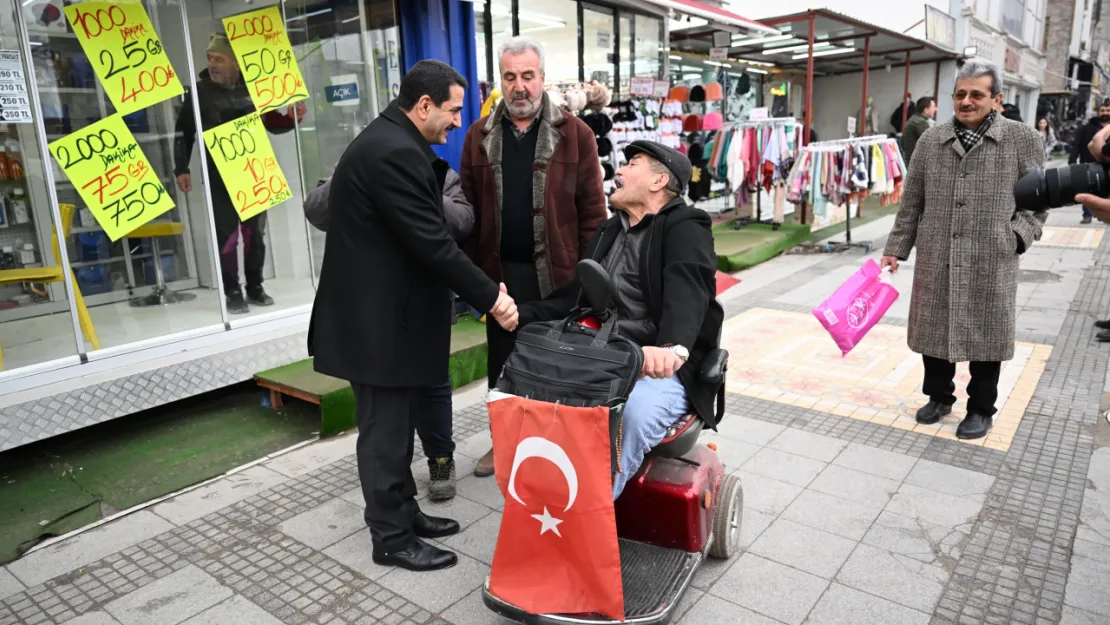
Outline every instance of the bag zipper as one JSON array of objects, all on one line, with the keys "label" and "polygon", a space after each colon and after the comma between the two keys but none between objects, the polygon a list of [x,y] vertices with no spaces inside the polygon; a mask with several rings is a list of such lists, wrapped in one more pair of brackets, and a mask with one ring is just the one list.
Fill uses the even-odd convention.
[{"label": "bag zipper", "polygon": [[608,384],[576,384],[555,380],[528,372],[515,367],[505,366],[506,370],[510,371],[526,379],[539,384],[558,387],[574,391],[586,391],[586,394],[599,394],[604,393],[607,398],[610,389]]}]

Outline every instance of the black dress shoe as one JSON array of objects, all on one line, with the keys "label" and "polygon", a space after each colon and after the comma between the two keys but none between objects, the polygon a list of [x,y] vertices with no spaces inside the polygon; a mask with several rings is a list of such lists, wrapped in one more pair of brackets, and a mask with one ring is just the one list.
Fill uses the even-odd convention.
[{"label": "black dress shoe", "polygon": [[1099,320],[1094,323],[1095,327],[1101,330],[1110,330],[1110,320]]},{"label": "black dress shoe", "polygon": [[437,570],[452,567],[457,563],[457,555],[452,552],[435,547],[417,539],[410,547],[404,550],[390,553],[380,552],[375,549],[372,554],[373,561],[377,564],[385,566],[396,566],[417,572]]},{"label": "black dress shoe", "polygon": [[1110,330],[1105,330],[1100,332],[1096,335],[1096,339],[1101,342],[1110,342]]},{"label": "black dress shoe", "polygon": [[451,519],[430,516],[422,512],[418,512],[413,523],[413,531],[418,537],[425,538],[439,538],[455,534],[460,531],[460,526],[458,522]]},{"label": "black dress shoe", "polygon": [[965,440],[972,440],[982,438],[986,436],[992,426],[992,417],[973,412],[968,414],[958,427],[956,433],[957,438]]},{"label": "black dress shoe", "polygon": [[937,423],[945,416],[952,413],[952,404],[942,404],[936,401],[931,401],[916,412],[916,420],[918,423],[928,425]]}]

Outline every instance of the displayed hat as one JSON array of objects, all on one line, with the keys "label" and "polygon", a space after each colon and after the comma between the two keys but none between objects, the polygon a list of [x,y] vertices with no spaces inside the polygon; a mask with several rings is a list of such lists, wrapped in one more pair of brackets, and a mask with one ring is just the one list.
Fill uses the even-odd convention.
[{"label": "displayed hat", "polygon": [[588,103],[588,107],[594,110],[600,110],[610,104],[612,95],[610,89],[605,85],[601,84],[594,80],[588,87],[587,91]]},{"label": "displayed hat", "polygon": [[690,89],[689,96],[689,102],[706,102],[706,88],[700,85],[697,85]]},{"label": "displayed hat", "polygon": [[671,89],[669,94],[668,99],[680,102],[688,102],[690,94],[690,89],[683,85],[677,85]]},{"label": "displayed hat", "polygon": [[567,102],[562,93],[556,88],[548,88],[545,92],[552,104],[557,108],[567,108]]},{"label": "displayed hat", "polygon": [[626,156],[630,161],[636,154],[645,154],[666,166],[679,182],[681,189],[685,189],[688,185],[692,174],[692,166],[690,160],[678,151],[674,149],[655,142],[639,140],[631,143],[623,150]]},{"label": "displayed hat", "polygon": [[683,131],[688,132],[695,132],[702,129],[702,121],[700,115],[694,114],[690,114],[685,117],[683,123]]},{"label": "displayed hat", "polygon": [[719,101],[723,99],[723,90],[721,84],[718,82],[712,82],[705,86],[704,92],[705,92],[705,101]]},{"label": "displayed hat", "polygon": [[608,116],[603,113],[594,112],[582,116],[581,119],[593,132],[595,136],[602,137],[608,134],[613,128],[613,122]]},{"label": "displayed hat", "polygon": [[604,160],[601,164],[603,171],[603,180],[610,180],[614,178],[615,172],[612,164]]},{"label": "displayed hat", "polygon": [[746,95],[751,89],[751,78],[747,72],[740,74],[737,87],[737,95]]},{"label": "displayed hat", "polygon": [[567,101],[570,110],[574,112],[581,112],[586,108],[588,101],[586,93],[579,88],[575,88],[567,94]]},{"label": "displayed hat", "polygon": [[702,121],[702,129],[707,131],[723,129],[723,119],[721,113],[717,112],[710,112],[705,115]]},{"label": "displayed hat", "polygon": [[598,153],[600,157],[608,157],[611,153],[613,148],[612,143],[609,139],[602,137],[597,140],[598,149]]}]

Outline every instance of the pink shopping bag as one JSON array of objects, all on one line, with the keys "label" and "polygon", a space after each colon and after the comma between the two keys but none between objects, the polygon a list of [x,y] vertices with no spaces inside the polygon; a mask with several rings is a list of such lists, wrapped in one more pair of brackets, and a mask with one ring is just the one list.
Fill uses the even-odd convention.
[{"label": "pink shopping bag", "polygon": [[893,286],[880,279],[881,270],[875,260],[869,260],[824,302],[813,310],[813,314],[825,328],[845,355],[860,343],[869,330],[879,321],[898,297],[899,293]]}]

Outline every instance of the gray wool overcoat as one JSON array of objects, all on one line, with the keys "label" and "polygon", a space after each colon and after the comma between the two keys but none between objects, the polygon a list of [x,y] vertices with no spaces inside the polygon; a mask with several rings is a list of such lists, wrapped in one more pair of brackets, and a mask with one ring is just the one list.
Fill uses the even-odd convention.
[{"label": "gray wool overcoat", "polygon": [[1029,171],[1044,164],[1042,139],[1031,127],[997,116],[982,140],[966,153],[951,120],[929,129],[920,137],[908,167],[901,206],[883,254],[905,260],[913,248],[917,247],[908,329],[908,344],[912,351],[951,362],[1012,360],[1014,354],[1017,287],[1020,255],[1040,239],[1046,214],[1017,211],[1012,190],[1015,182]]}]

